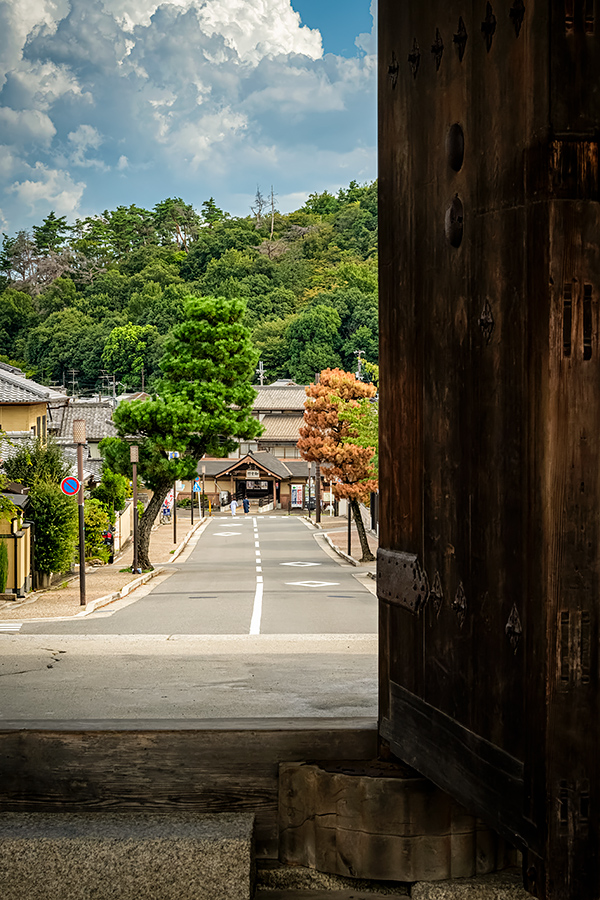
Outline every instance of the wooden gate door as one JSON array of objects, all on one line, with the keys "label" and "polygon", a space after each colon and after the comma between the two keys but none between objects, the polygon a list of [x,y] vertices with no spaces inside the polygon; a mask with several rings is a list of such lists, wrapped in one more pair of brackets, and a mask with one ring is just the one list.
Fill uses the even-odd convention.
[{"label": "wooden gate door", "polygon": [[600,418],[598,133],[600,129],[598,23],[589,0],[429,0],[379,0],[381,388],[379,601],[380,605],[380,736],[393,753],[436,782],[524,850],[525,886],[538,897],[556,900],[598,900],[600,799],[599,750],[598,619],[600,580]]}]

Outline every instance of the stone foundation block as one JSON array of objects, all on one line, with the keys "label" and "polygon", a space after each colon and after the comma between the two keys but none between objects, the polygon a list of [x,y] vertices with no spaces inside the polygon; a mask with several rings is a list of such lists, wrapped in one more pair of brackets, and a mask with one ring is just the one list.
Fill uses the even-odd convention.
[{"label": "stone foundation block", "polygon": [[470,815],[451,798],[426,779],[403,765],[382,762],[358,763],[348,761],[337,763],[284,763],[280,765],[279,800],[280,860],[289,865],[309,866],[319,871],[357,878],[403,882],[432,881],[490,873],[511,863],[511,849],[481,821]]}]

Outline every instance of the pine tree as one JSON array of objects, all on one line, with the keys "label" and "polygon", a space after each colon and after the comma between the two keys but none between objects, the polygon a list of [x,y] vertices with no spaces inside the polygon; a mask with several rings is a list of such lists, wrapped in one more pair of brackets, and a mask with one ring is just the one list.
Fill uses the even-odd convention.
[{"label": "pine tree", "polygon": [[[260,431],[262,426],[251,414],[255,393],[250,384],[258,359],[242,321],[246,307],[241,300],[189,295],[186,299],[184,321],[174,328],[161,363],[164,376],[158,383],[156,394],[149,400],[120,403],[113,416],[120,438],[106,438],[100,445],[106,462],[112,470],[131,477],[128,446],[135,442],[139,447],[139,475],[153,495],[141,518],[139,526],[138,561],[143,569],[151,568],[149,545],[151,528],[167,494],[175,481],[196,477],[198,461],[206,454],[222,457],[237,447],[236,439],[252,440]],[[171,459],[173,452],[180,455]]]}]

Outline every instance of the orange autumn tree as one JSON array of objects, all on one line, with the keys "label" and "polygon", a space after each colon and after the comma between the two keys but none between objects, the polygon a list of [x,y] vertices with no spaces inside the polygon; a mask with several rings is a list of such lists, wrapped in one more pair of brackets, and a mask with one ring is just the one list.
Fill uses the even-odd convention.
[{"label": "orange autumn tree", "polygon": [[297,445],[304,459],[326,465],[328,478],[335,482],[333,490],[337,499],[348,499],[356,525],[362,549],[362,562],[372,561],[375,557],[370,551],[358,501],[366,502],[371,492],[377,490],[377,475],[374,461],[376,448],[353,443],[353,439],[359,439],[359,430],[356,424],[344,416],[344,409],[356,411],[352,418],[360,414],[361,402],[374,397],[376,390],[374,386],[357,380],[354,374],[335,368],[322,371],[318,382],[306,387],[307,399],[305,403],[304,424],[300,429],[300,438]]}]

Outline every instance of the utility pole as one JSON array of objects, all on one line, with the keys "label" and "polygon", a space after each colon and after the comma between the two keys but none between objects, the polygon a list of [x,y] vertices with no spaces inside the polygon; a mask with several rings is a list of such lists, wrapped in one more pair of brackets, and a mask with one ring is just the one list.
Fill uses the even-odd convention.
[{"label": "utility pole", "polygon": [[353,352],[357,359],[357,369],[356,376],[357,380],[362,380],[362,369],[361,367],[362,359],[365,355],[365,351],[359,350]]},{"label": "utility pole", "polygon": [[66,371],[71,375],[72,387],[72,396],[76,395],[75,394],[75,387],[76,381],[75,376],[78,372],[79,370],[73,368]]},{"label": "utility pole", "polygon": [[259,363],[258,367],[256,370],[256,372],[259,376],[260,385],[263,386],[264,384],[264,366],[262,360]]},{"label": "utility pole", "polygon": [[275,197],[273,189],[273,185],[271,185],[270,201],[271,211],[271,221],[270,236],[270,240],[273,241],[274,228],[275,208],[274,199]]}]

